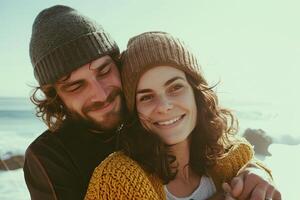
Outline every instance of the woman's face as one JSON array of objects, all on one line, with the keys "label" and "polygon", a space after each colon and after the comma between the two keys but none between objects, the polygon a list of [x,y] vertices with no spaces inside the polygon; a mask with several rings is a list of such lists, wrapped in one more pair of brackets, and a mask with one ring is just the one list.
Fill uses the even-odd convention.
[{"label": "woman's face", "polygon": [[169,66],[157,66],[145,72],[141,77],[137,86],[136,103],[139,118],[144,127],[146,127],[152,132],[159,135],[159,136],[166,144],[171,145],[179,143],[187,139],[187,138],[194,128],[196,123],[197,111],[193,90],[187,80],[184,72],[173,67]]}]

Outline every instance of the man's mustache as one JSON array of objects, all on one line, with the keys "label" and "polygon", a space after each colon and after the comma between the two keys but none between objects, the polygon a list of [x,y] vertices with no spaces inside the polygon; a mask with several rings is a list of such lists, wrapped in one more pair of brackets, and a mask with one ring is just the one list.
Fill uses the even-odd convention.
[{"label": "man's mustache", "polygon": [[114,87],[110,93],[105,101],[101,101],[95,102],[91,104],[84,107],[82,111],[83,113],[87,113],[87,112],[96,110],[101,109],[107,105],[108,104],[114,101],[116,97],[120,96],[121,92],[121,88],[117,87]]}]

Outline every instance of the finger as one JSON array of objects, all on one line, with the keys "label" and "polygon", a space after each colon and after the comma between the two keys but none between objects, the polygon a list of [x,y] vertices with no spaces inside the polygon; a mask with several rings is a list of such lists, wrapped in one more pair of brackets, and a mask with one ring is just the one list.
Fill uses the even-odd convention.
[{"label": "finger", "polygon": [[[238,196],[240,200],[241,199],[245,199],[249,198],[251,194],[262,180],[255,174],[251,173],[247,174],[245,174],[244,179],[244,185],[242,193]],[[265,183],[265,181],[262,182]]]},{"label": "finger", "polygon": [[253,191],[252,191],[250,200],[265,200],[266,196],[267,186],[265,183],[261,183],[257,185]]},{"label": "finger", "polygon": [[265,197],[267,199],[273,199],[273,197],[275,190],[274,186],[269,184],[268,186],[267,184],[267,187]]},{"label": "finger", "polygon": [[269,182],[264,183],[266,184],[266,188],[267,188],[265,196],[267,200],[268,198],[270,199],[277,200],[281,200],[281,194],[277,188],[273,185],[273,182],[269,183]]},{"label": "finger", "polygon": [[273,200],[281,200],[282,198],[281,194],[276,188],[273,193]]},{"label": "finger", "polygon": [[231,189],[232,190],[230,185],[228,183],[224,182],[222,185],[222,188],[225,193],[231,193]]},{"label": "finger", "polygon": [[243,181],[244,175],[240,175],[238,176],[233,178],[231,182],[231,187],[232,191],[231,192],[232,196],[236,197],[240,196],[243,190],[244,184],[244,179]]},{"label": "finger", "polygon": [[231,188],[229,184],[225,182],[222,184],[222,186],[224,193],[224,200],[231,200]]},{"label": "finger", "polygon": [[231,186],[227,183],[225,181],[222,185],[222,186],[224,193],[224,200],[235,200],[232,196],[231,194],[232,190]]}]

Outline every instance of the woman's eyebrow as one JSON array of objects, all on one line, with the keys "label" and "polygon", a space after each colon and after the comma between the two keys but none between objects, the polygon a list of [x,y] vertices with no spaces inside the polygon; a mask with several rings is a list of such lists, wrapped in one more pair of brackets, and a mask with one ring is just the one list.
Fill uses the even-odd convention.
[{"label": "woman's eyebrow", "polygon": [[[169,85],[175,81],[179,79],[181,80],[185,80],[183,77],[177,76],[175,77],[174,77],[170,79],[165,82],[164,86],[168,86]],[[140,89],[142,90],[137,90],[137,94],[145,93],[149,93],[153,91],[150,89]]]},{"label": "woman's eyebrow", "polygon": [[139,91],[138,89],[137,94],[145,93],[149,93],[153,90],[149,89],[142,89],[140,90]]},{"label": "woman's eyebrow", "polygon": [[185,80],[183,77],[177,76],[175,77],[174,77],[165,82],[164,86],[168,86],[169,85],[173,82],[179,79],[184,80]]}]

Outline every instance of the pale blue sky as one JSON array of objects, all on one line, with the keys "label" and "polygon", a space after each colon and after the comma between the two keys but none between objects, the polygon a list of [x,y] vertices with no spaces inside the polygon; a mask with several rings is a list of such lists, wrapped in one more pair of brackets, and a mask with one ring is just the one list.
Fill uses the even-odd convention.
[{"label": "pale blue sky", "polygon": [[193,0],[111,0],[84,1],[80,0],[74,1],[9,0],[0,2],[0,59],[1,63],[0,72],[0,96],[29,96],[31,89],[28,85],[37,85],[33,76],[28,50],[32,24],[36,15],[44,8],[57,4],[62,4],[71,6],[102,24],[106,30],[110,32],[121,48],[124,49],[129,38],[139,33],[152,30],[164,30],[180,37],[189,44],[196,53],[209,82],[214,83],[221,80],[218,90],[221,95],[245,99],[261,99],[265,101],[280,101],[289,98],[300,99],[298,93],[300,85],[300,28],[299,24],[300,14],[300,3],[296,0]]}]

